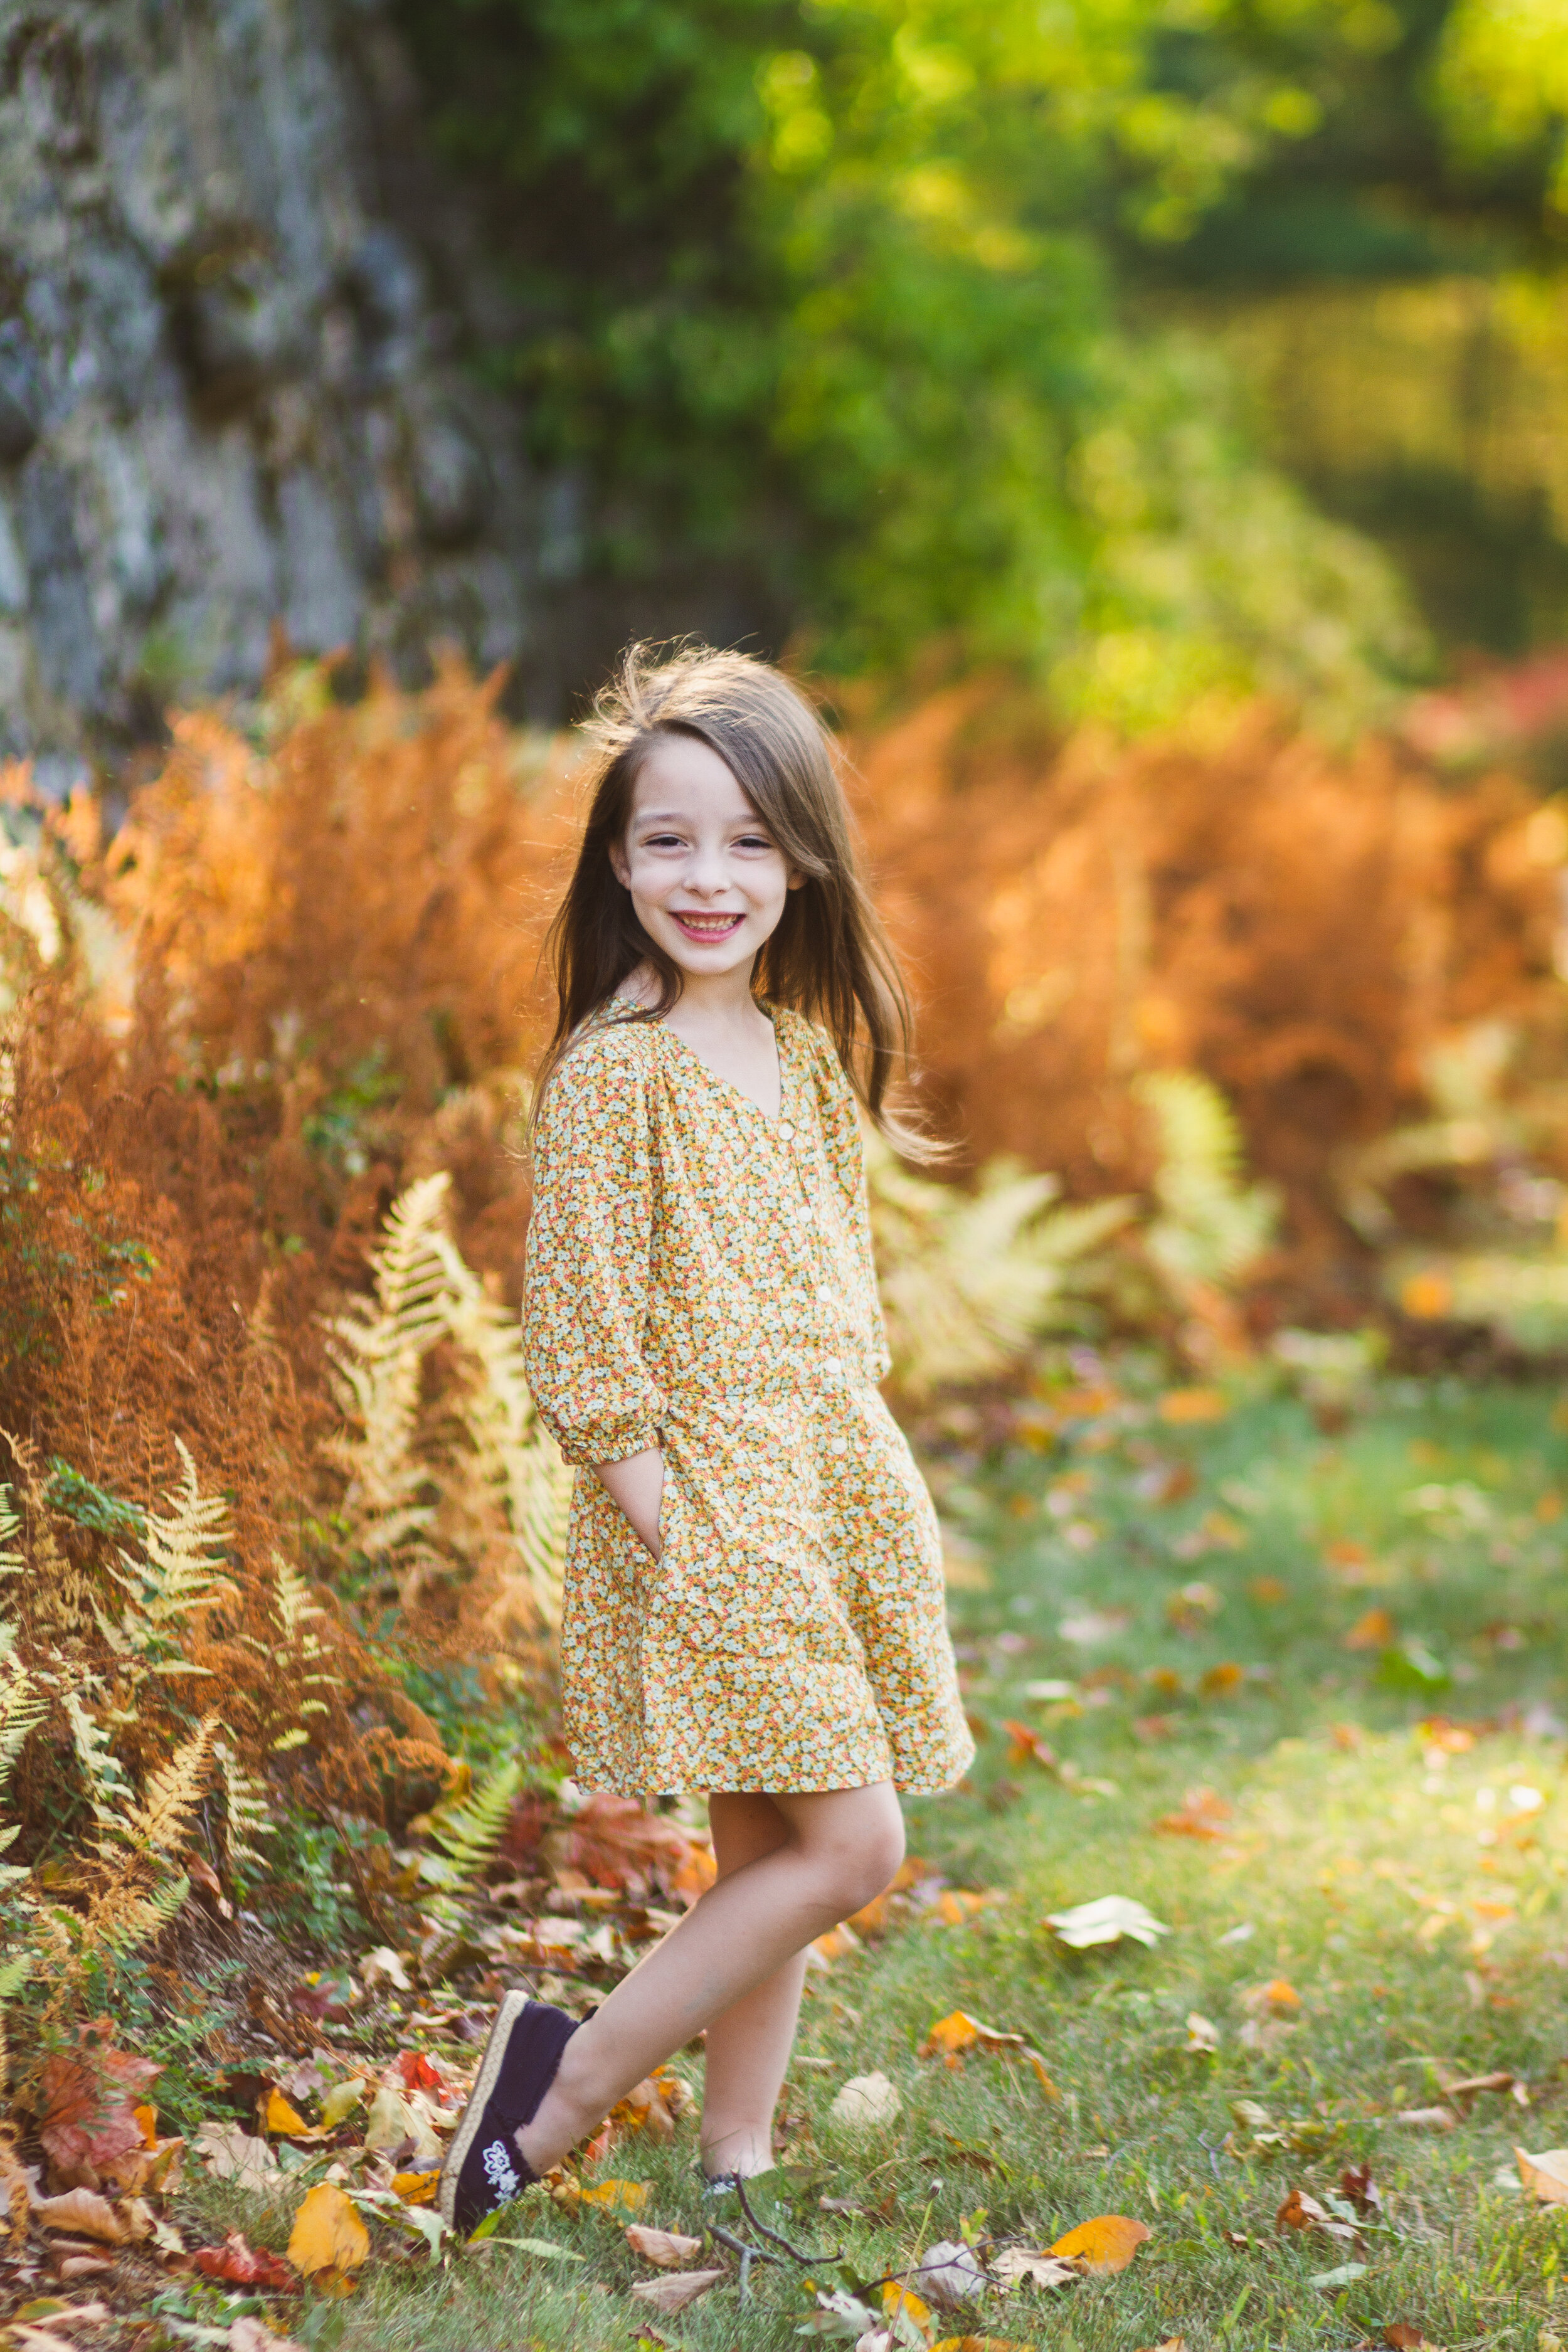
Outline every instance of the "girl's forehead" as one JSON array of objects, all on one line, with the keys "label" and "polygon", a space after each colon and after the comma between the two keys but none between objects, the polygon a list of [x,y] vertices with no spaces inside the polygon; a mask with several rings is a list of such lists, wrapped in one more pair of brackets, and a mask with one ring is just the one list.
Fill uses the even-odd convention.
[{"label": "girl's forehead", "polygon": [[657,739],[643,760],[636,780],[632,806],[634,823],[658,815],[718,820],[755,818],[758,813],[731,768],[710,746],[694,737],[669,735]]}]

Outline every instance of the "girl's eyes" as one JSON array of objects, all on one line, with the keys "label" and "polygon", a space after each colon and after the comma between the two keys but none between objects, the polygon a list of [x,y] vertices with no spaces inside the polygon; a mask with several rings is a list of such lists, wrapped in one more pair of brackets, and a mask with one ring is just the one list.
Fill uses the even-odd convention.
[{"label": "girl's eyes", "polygon": [[[645,836],[643,845],[653,849],[681,848],[687,845],[684,837],[675,833],[662,832],[652,835]],[[748,835],[737,837],[732,845],[737,848],[752,851],[771,852],[774,845],[766,836]]]}]

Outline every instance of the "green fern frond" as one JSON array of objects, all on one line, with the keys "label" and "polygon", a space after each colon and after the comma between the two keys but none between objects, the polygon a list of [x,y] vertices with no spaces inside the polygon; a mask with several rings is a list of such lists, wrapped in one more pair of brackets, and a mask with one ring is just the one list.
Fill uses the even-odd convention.
[{"label": "green fern frond", "polygon": [[20,1574],[26,1569],[26,1560],[21,1553],[10,1548],[15,1538],[20,1532],[21,1520],[14,1507],[14,1496],[8,1486],[0,1483],[0,1575]]},{"label": "green fern frond", "polygon": [[20,1665],[0,1656],[0,1791],[3,1791],[26,1740],[46,1712],[46,1702],[35,1681]]},{"label": "green fern frond", "polygon": [[523,1781],[522,1764],[515,1757],[496,1769],[466,1799],[448,1802],[428,1816],[428,1833],[440,1851],[438,1856],[426,1854],[422,1860],[422,1875],[449,1894],[467,1888],[493,1854]]},{"label": "green fern frond", "polygon": [[135,1793],[100,1725],[89,1714],[77,1690],[64,1692],[61,1704],[71,1730],[72,1739],[91,1809],[100,1826],[100,1843],[126,1836],[126,1809],[135,1801]]},{"label": "green fern frond", "polygon": [[1161,1154],[1153,1189],[1160,1209],[1144,1235],[1150,1257],[1178,1290],[1191,1283],[1223,1284],[1240,1278],[1274,1241],[1280,1202],[1276,1189],[1266,1184],[1245,1188],[1243,1141],[1236,1116],[1216,1087],[1195,1071],[1147,1072],[1135,1082],[1133,1092],[1155,1119]]},{"label": "green fern frond", "polygon": [[973,1192],[916,1175],[899,1162],[879,1135],[867,1130],[865,1154],[883,1305],[897,1383],[910,1397],[921,1398],[939,1387],[992,1378],[1040,1331],[1075,1322],[1081,1299],[1098,1276],[1100,1245],[1131,1215],[1131,1202],[1121,1199],[1079,1208],[1052,1207],[1060,1188],[1054,1175],[1028,1173],[1013,1161],[999,1160],[984,1170]]}]

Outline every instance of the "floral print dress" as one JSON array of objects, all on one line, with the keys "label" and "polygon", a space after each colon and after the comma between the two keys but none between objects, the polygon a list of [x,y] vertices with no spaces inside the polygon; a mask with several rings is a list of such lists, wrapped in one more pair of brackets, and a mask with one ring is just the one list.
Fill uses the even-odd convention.
[{"label": "floral print dress", "polygon": [[[887,1369],[855,1098],[829,1040],[803,1015],[772,1008],[783,1088],[777,1120],[714,1073],[673,1031],[618,1001],[579,1039],[550,1084],[539,1117],[523,1313],[527,1368],[541,1416],[579,1473],[574,1488],[561,1645],[566,1736],[583,1785],[628,1795],[714,1790],[814,1791],[893,1780],[908,1793],[952,1786],[973,1760],[946,1626],[941,1545],[931,1498],[877,1384]],[[590,1468],[660,1445],[666,1470],[657,1562]]]}]

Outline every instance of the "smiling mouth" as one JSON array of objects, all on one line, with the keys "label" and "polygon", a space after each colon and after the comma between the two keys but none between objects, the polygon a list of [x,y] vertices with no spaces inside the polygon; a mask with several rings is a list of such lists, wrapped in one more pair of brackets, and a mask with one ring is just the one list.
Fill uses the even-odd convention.
[{"label": "smiling mouth", "polygon": [[742,923],[743,918],[740,913],[705,916],[676,910],[671,918],[689,938],[699,942],[721,940],[731,935]]}]

